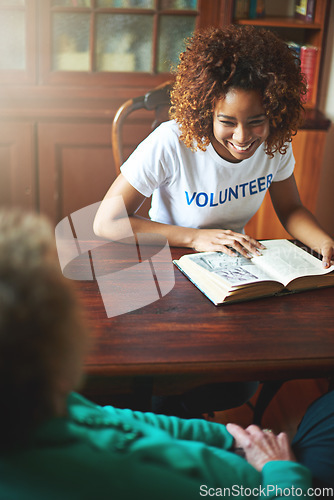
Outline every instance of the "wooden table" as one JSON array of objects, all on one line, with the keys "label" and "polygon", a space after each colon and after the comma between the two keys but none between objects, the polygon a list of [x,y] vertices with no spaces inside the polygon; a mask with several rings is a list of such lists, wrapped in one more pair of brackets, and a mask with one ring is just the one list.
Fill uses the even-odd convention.
[{"label": "wooden table", "polygon": [[[96,282],[77,281],[76,285],[84,306],[92,333],[93,344],[85,363],[87,377],[86,393],[100,394],[128,390],[139,382],[146,382],[155,393],[165,394],[179,392],[194,385],[212,381],[267,380],[298,378],[325,377],[333,373],[334,363],[334,288],[307,291],[292,295],[272,297],[216,307],[185,277],[175,267],[175,285],[171,292],[157,301],[142,308],[116,317],[108,318]],[[171,249],[173,258],[178,258],[188,250],[178,248]],[[120,261],[127,262],[126,245],[120,245]],[[132,284],[140,294],[141,282]],[[108,261],[108,250],[104,258]]]}]

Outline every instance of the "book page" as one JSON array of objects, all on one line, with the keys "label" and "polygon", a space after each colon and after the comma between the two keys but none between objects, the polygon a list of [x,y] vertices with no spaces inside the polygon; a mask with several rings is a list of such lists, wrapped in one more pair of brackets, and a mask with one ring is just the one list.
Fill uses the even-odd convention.
[{"label": "book page", "polygon": [[272,278],[263,270],[257,266],[249,259],[247,259],[238,254],[232,257],[220,252],[205,252],[186,256],[192,261],[225,282],[230,288],[268,280],[272,282]]},{"label": "book page", "polygon": [[258,266],[273,277],[276,281],[280,281],[285,286],[293,280],[302,276],[319,275],[323,275],[333,271],[333,268],[328,269],[324,269],[320,260],[287,240],[281,240],[268,240],[260,242],[267,248],[262,251],[262,255],[258,257],[253,257],[252,260]]}]

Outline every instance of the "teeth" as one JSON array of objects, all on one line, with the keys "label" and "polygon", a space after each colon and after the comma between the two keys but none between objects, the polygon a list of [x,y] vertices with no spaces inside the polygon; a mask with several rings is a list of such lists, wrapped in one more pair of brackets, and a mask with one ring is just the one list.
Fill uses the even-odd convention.
[{"label": "teeth", "polygon": [[233,145],[237,150],[242,151],[247,151],[245,150],[249,149],[252,144],[251,142],[248,146],[243,146],[245,147],[238,146],[234,144]]}]

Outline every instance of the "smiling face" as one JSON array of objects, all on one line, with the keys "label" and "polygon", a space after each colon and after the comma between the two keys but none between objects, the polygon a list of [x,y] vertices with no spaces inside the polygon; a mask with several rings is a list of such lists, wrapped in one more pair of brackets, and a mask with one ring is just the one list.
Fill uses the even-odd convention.
[{"label": "smiling face", "polygon": [[224,98],[218,100],[215,106],[213,114],[213,136],[211,141],[214,148],[219,155],[228,161],[236,163],[251,157],[262,143],[266,140],[269,134],[269,122],[265,114],[260,94],[254,90],[245,90],[232,88],[227,93]]}]

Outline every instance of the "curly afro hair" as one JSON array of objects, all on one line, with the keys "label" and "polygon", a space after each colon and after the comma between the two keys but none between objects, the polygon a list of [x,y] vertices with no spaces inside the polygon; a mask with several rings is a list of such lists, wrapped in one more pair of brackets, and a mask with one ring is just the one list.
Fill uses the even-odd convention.
[{"label": "curly afro hair", "polygon": [[230,25],[222,29],[214,28],[196,32],[188,41],[186,49],[180,56],[180,62],[176,71],[176,80],[171,96],[172,103],[170,116],[178,122],[181,130],[181,140],[194,151],[198,148],[204,151],[212,136],[212,127],[213,111],[217,100],[222,99],[231,88],[260,91],[266,116],[269,120],[269,135],[266,141],[266,152],[271,158],[277,150],[284,155],[288,145],[303,121],[303,97],[306,93],[305,78],[300,69],[300,61],[293,51],[286,44],[270,31],[249,26],[240,26]]}]

